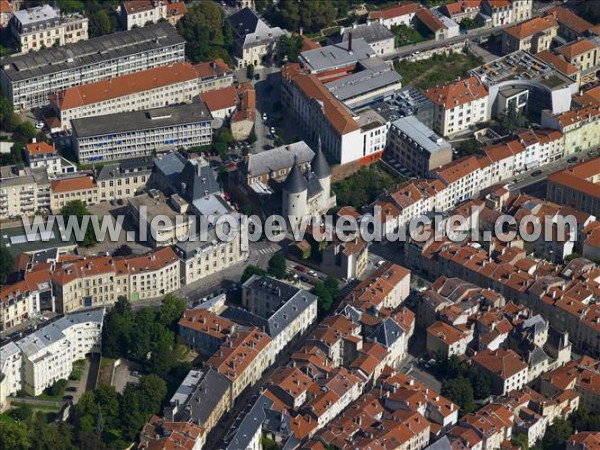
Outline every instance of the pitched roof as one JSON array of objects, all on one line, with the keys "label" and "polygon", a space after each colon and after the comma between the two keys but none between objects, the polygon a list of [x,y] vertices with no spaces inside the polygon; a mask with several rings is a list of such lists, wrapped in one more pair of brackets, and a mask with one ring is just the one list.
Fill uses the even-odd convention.
[{"label": "pitched roof", "polygon": [[147,70],[105,80],[73,87],[58,92],[58,107],[62,110],[70,109],[93,104],[129,95],[156,89],[161,87],[196,79],[198,74],[193,66],[186,62],[180,62]]},{"label": "pitched roof", "polygon": [[431,88],[424,92],[425,96],[438,105],[448,109],[483,98],[487,97],[488,93],[484,85],[475,77],[470,77],[462,80],[448,83],[444,85]]},{"label": "pitched roof", "polygon": [[565,56],[566,58],[571,59],[578,56],[582,54],[593,50],[597,48],[597,45],[586,39],[583,39],[578,41],[561,46],[556,49],[557,52]]},{"label": "pitched roof", "polygon": [[534,35],[558,26],[556,19],[552,16],[547,16],[545,17],[536,17],[532,19],[510,27],[504,30],[504,32],[520,40]]},{"label": "pitched roof", "polygon": [[562,57],[555,54],[548,50],[546,50],[537,54],[536,53],[536,57],[544,62],[549,64],[559,71],[567,75],[573,75],[579,72],[579,68],[572,64]]},{"label": "pitched roof", "polygon": [[419,4],[410,2],[402,5],[393,6],[379,10],[369,12],[368,18],[371,20],[383,19],[384,20],[395,18],[410,14],[415,14],[420,8]]},{"label": "pitched roof", "polygon": [[446,345],[451,345],[464,339],[467,338],[467,334],[463,332],[457,328],[446,323],[441,321],[437,321],[428,328],[427,329],[427,334],[432,336],[442,341]]},{"label": "pitched roof", "polygon": [[29,143],[26,148],[28,153],[32,156],[40,155],[45,154],[52,154],[57,153],[56,149],[51,145],[45,142],[38,142],[34,143]]},{"label": "pitched roof", "polygon": [[172,0],[167,3],[167,16],[169,17],[183,15],[187,12],[187,8],[184,1],[185,0],[175,1]]},{"label": "pitched roof", "polygon": [[581,34],[585,33],[594,26],[589,22],[580,17],[569,10],[561,6],[557,6],[546,11],[546,15],[553,15],[558,22],[563,25]]},{"label": "pitched roof", "polygon": [[232,69],[220,58],[218,58],[213,61],[200,63],[193,66],[197,73],[200,79],[209,79],[221,76],[227,73],[232,73]]},{"label": "pitched roof", "polygon": [[584,162],[558,172],[554,172],[548,176],[548,181],[555,183],[564,185],[571,189],[580,191],[597,198],[600,198],[600,184],[587,180],[590,178],[597,175],[600,171],[599,167],[600,157],[596,157]]},{"label": "pitched roof", "polygon": [[505,380],[524,370],[529,366],[512,350],[499,349],[497,350],[484,350],[479,352],[472,357],[472,361],[478,365],[486,369],[490,372]]},{"label": "pitched roof", "polygon": [[236,107],[239,101],[236,86],[230,86],[224,88],[203,93],[199,95],[201,101],[203,101],[211,112],[219,111],[228,108]]},{"label": "pitched roof", "polygon": [[435,176],[448,185],[453,183],[461,179],[471,173],[479,169],[480,169],[480,164],[476,156],[465,156],[433,170],[432,172]]},{"label": "pitched roof", "polygon": [[440,10],[445,12],[450,18],[463,12],[472,9],[480,9],[481,5],[481,0],[465,0],[463,1],[458,1],[453,3],[449,3],[441,6]]},{"label": "pitched roof", "polygon": [[86,190],[98,188],[95,182],[91,176],[83,175],[83,176],[54,180],[51,181],[51,193],[69,192]]},{"label": "pitched roof", "polygon": [[430,30],[434,33],[441,29],[447,29],[447,27],[442,20],[441,20],[429,9],[424,8],[419,10],[416,14],[417,18]]}]

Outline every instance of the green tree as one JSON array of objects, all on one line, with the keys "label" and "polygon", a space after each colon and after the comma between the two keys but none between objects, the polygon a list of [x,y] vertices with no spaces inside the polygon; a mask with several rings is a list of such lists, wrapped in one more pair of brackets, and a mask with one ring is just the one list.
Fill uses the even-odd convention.
[{"label": "green tree", "polygon": [[65,379],[59,379],[50,386],[44,390],[46,393],[51,396],[62,396],[67,385],[67,380]]},{"label": "green tree", "polygon": [[3,448],[14,450],[27,450],[31,448],[31,442],[28,429],[24,423],[20,423],[9,421],[0,421],[0,438]]},{"label": "green tree", "polygon": [[13,271],[14,263],[14,259],[12,255],[9,251],[4,244],[0,244],[0,285],[4,284],[8,275]]},{"label": "green tree", "polygon": [[516,130],[524,127],[527,123],[527,118],[523,114],[518,111],[514,102],[511,102],[506,110],[500,117],[500,124],[503,133],[507,134],[511,134]]},{"label": "green tree", "polygon": [[280,38],[279,43],[282,56],[287,57],[288,62],[298,62],[298,59],[303,47],[303,37],[299,35],[294,34],[290,36],[285,35]]},{"label": "green tree", "polygon": [[170,293],[163,298],[159,312],[159,322],[164,326],[170,328],[177,324],[177,323],[183,314],[187,306],[186,300],[174,294]]},{"label": "green tree", "polygon": [[247,280],[254,275],[258,275],[260,276],[267,275],[267,271],[266,270],[256,266],[252,265],[248,265],[245,269],[243,273],[241,278],[241,282],[243,283]]},{"label": "green tree", "polygon": [[194,3],[188,10],[185,16],[181,19],[177,25],[178,32],[187,40],[186,49],[186,56],[193,62],[207,61],[219,57],[229,61],[233,43],[233,34],[229,23],[225,21],[223,10],[216,3],[210,2],[202,2],[200,3]]},{"label": "green tree", "polygon": [[145,376],[141,376],[138,388],[140,396],[140,410],[147,415],[155,414],[159,412],[162,404],[167,394],[167,386],[165,381],[157,375],[152,374]]},{"label": "green tree", "polygon": [[286,259],[282,252],[280,251],[274,254],[270,259],[268,263],[268,274],[276,278],[281,279],[285,278],[287,273],[287,268]]},{"label": "green tree", "polygon": [[463,141],[459,144],[457,149],[461,156],[477,154],[481,146],[481,144],[475,138],[471,138]]},{"label": "green tree", "polygon": [[543,448],[549,450],[556,450],[564,448],[565,442],[573,433],[573,428],[569,422],[558,417],[547,430],[543,438],[542,443]]},{"label": "green tree", "polygon": [[37,131],[34,126],[30,121],[25,121],[20,123],[18,127],[18,133],[23,137],[25,141],[29,142],[36,136],[37,132]]},{"label": "green tree", "polygon": [[334,301],[330,291],[327,287],[324,282],[316,282],[312,288],[311,292],[318,297],[317,302],[318,313],[322,318],[326,315],[331,311]]},{"label": "green tree", "polygon": [[107,357],[112,358],[124,357],[128,355],[129,349],[130,337],[136,326],[135,319],[131,306],[126,297],[120,296],[115,305],[105,316],[102,332],[102,354]]},{"label": "green tree", "polygon": [[513,445],[517,445],[522,450],[527,450],[529,449],[528,436],[524,434],[517,434],[512,437],[511,442]]},{"label": "green tree", "polygon": [[249,64],[246,69],[246,75],[248,79],[254,79],[255,69],[253,64]]},{"label": "green tree", "polygon": [[101,409],[104,420],[108,428],[115,428],[119,426],[119,413],[120,399],[118,394],[113,386],[99,385],[94,394],[95,398],[95,402]]},{"label": "green tree", "polygon": [[31,406],[27,404],[22,404],[15,408],[10,411],[10,415],[16,420],[30,425],[34,415],[34,412]]},{"label": "green tree", "polygon": [[460,26],[460,28],[464,30],[470,30],[479,27],[479,23],[474,19],[467,17],[466,17],[461,21]]},{"label": "green tree", "polygon": [[445,379],[442,385],[441,394],[450,400],[459,405],[463,414],[466,414],[474,410],[474,398],[473,389],[469,380],[463,377],[457,377],[459,378]]},{"label": "green tree", "polygon": [[324,282],[325,287],[326,287],[333,299],[335,299],[339,294],[340,290],[339,285],[339,281],[335,278],[331,276],[327,276],[327,277]]},{"label": "green tree", "polygon": [[471,382],[473,389],[474,394],[474,398],[479,399],[484,399],[488,397],[492,394],[492,385],[491,378],[486,374],[474,367],[469,367],[469,378]]},{"label": "green tree", "polygon": [[90,37],[97,37],[112,33],[116,30],[116,18],[112,16],[108,10],[104,9],[99,9],[99,10],[92,12],[88,14],[89,20],[89,25]]},{"label": "green tree", "polygon": [[[84,221],[83,220],[84,216],[90,216],[90,213],[85,203],[80,200],[73,200],[65,205],[61,210],[61,215],[68,217],[72,216],[76,217],[77,221],[80,226],[83,226]],[[87,224],[83,238],[77,241],[81,246],[87,247],[95,245],[98,241],[90,219]]]},{"label": "green tree", "polygon": [[6,97],[3,94],[0,98],[0,126],[3,130],[8,131],[12,131],[15,124],[18,120],[15,114],[12,102]]}]

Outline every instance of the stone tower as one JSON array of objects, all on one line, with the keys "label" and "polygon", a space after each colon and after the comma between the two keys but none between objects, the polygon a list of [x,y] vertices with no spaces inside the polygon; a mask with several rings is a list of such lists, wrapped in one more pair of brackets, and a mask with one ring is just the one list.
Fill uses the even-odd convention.
[{"label": "stone tower", "polygon": [[296,156],[295,155],[293,165],[289,173],[282,186],[282,208],[283,216],[291,223],[298,223],[302,216],[308,215],[308,186],[307,181],[301,172]]}]

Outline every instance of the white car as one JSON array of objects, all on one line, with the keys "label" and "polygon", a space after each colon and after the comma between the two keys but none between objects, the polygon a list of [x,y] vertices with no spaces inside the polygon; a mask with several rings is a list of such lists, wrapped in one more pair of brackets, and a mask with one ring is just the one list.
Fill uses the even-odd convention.
[{"label": "white car", "polygon": [[263,121],[266,121],[267,119],[267,113],[265,113],[267,112],[263,113],[262,117]]},{"label": "white car", "polygon": [[384,263],[385,265],[385,260],[381,260],[376,263],[376,267],[381,267]]},{"label": "white car", "polygon": [[310,270],[306,273],[309,273],[307,274],[313,277],[317,277],[318,274],[313,270]]},{"label": "white car", "polygon": [[35,126],[36,129],[42,129],[44,126],[44,122],[40,121],[41,122],[37,122]]}]

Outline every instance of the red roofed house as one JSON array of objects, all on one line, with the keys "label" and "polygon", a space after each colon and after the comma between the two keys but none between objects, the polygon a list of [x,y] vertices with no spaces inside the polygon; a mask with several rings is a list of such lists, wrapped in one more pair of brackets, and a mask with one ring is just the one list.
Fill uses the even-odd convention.
[{"label": "red roofed house", "polygon": [[190,102],[199,91],[198,74],[194,66],[186,62],[179,62],[168,66],[164,66],[84,85],[69,88],[50,96],[51,103],[60,116],[62,128],[66,130],[71,128],[71,120],[94,116],[113,114],[121,112],[136,111],[161,107],[171,104]]},{"label": "red roofed house", "polygon": [[600,432],[596,431],[596,432],[587,431],[589,432],[580,432],[576,433],[567,440],[567,445],[566,450],[595,450],[600,449]]},{"label": "red roofed house", "polygon": [[120,19],[125,29],[130,30],[136,27],[143,27],[149,23],[157,23],[162,19],[166,19],[174,26],[187,11],[183,0],[128,0],[122,2],[120,8]]},{"label": "red roofed house", "polygon": [[503,54],[511,53],[520,50],[524,50],[535,53],[548,50],[553,40],[557,35],[559,25],[552,15],[544,17],[537,17],[525,22],[510,27],[503,30],[502,43],[502,50]]},{"label": "red roofed house", "polygon": [[600,156],[549,175],[547,183],[547,196],[548,200],[560,204],[569,205],[579,210],[584,211],[600,218]]},{"label": "red roofed house", "polygon": [[532,17],[533,7],[533,0],[483,0],[481,12],[492,19],[491,25],[494,27],[510,24],[530,19]]},{"label": "red roofed house", "polygon": [[75,200],[80,200],[88,205],[92,205],[98,203],[98,187],[91,174],[84,173],[73,177],[52,180],[50,184],[51,195],[50,200],[50,208],[53,213],[57,213],[68,203]]},{"label": "red roofed house", "polygon": [[434,115],[434,130],[444,136],[451,135],[467,130],[474,125],[489,120],[488,105],[488,92],[484,85],[475,77],[471,77],[458,81],[451,82],[442,86],[438,86],[428,89],[424,94],[435,104]]},{"label": "red roofed house", "polygon": [[485,373],[489,375],[492,381],[492,388],[495,394],[504,395],[511,391],[520,389],[526,385],[529,380],[528,371],[528,366],[517,353],[511,350],[497,349],[499,350],[484,350],[477,353],[472,357],[473,364]]},{"label": "red roofed house", "polygon": [[239,100],[236,87],[232,86],[208,92],[202,93],[199,96],[200,100],[205,103],[214,118],[218,118],[225,119],[230,117],[234,112],[238,106]]},{"label": "red roofed house", "polygon": [[62,173],[62,169],[61,158],[56,149],[51,145],[45,142],[37,142],[35,137],[32,142],[26,146],[25,158],[30,168],[46,168],[49,175],[58,174]]},{"label": "red roofed house", "polygon": [[0,3],[0,27],[2,28],[7,27],[12,16],[12,9],[10,3],[6,0],[1,0]]},{"label": "red roofed house", "polygon": [[417,3],[409,2],[399,5],[393,6],[383,9],[369,12],[368,19],[368,23],[376,21],[388,28],[401,25],[410,26],[416,14],[420,7]]},{"label": "red roofed house", "polygon": [[456,22],[459,23],[465,18],[474,19],[478,16],[481,8],[481,0],[464,0],[450,3],[440,6],[439,9],[442,13]]},{"label": "red roofed house", "polygon": [[438,41],[458,36],[460,32],[459,24],[445,16],[438,13],[435,13],[429,9],[423,8],[417,12],[416,16],[420,30],[425,35],[433,35],[435,40]]}]

